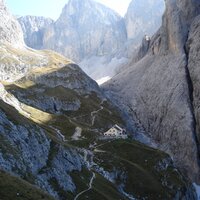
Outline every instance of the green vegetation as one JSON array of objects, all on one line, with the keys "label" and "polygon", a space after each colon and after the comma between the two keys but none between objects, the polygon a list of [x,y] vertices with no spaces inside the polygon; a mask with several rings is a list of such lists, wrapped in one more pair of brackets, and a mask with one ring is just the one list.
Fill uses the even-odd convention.
[{"label": "green vegetation", "polygon": [[27,65],[29,66],[36,67],[41,64],[42,66],[49,67],[59,67],[61,64],[64,65],[71,63],[71,61],[67,59],[63,56],[59,54],[49,50],[36,51],[32,49],[29,49],[28,51],[24,49],[19,49],[14,48],[10,45],[6,44],[8,45],[3,45],[1,49],[0,47],[0,53],[1,55],[5,55],[1,60],[1,64],[5,64],[9,67],[14,65],[21,65],[23,62],[23,65]]},{"label": "green vegetation", "polygon": [[72,199],[73,199],[73,194],[66,191],[61,187],[60,186],[58,182],[55,178],[51,178],[49,181],[49,182],[52,187],[58,194],[61,200]]},{"label": "green vegetation", "polygon": [[27,182],[21,179],[10,175],[0,170],[0,199],[3,200],[18,200],[16,199],[23,200],[53,200],[54,198],[43,192],[41,190]]},{"label": "green vegetation", "polygon": [[101,176],[97,174],[96,173],[96,178],[94,182],[93,189],[92,188],[93,195],[89,195],[91,200],[93,199],[98,200],[99,198],[99,200],[103,199],[108,200],[126,200],[126,198],[120,194],[115,185],[107,180]]},{"label": "green vegetation", "polygon": [[88,188],[88,184],[92,175],[90,171],[87,170],[89,169],[84,168],[80,171],[72,171],[70,174],[70,175],[72,178],[76,186],[76,192],[77,194],[82,191]]},{"label": "green vegetation", "polygon": [[[65,135],[66,139],[70,139],[74,132],[76,127],[82,128],[83,132],[85,138],[90,139],[93,135],[89,133],[94,133],[94,129],[98,130],[100,134],[106,131],[115,124],[124,125],[123,121],[119,114],[109,101],[107,101],[102,104],[102,100],[94,91],[89,94],[80,94],[75,90],[70,89],[64,87],[60,85],[55,87],[49,87],[40,83],[33,82],[28,78],[23,78],[13,84],[4,83],[6,89],[21,100],[24,104],[24,110],[31,114],[31,119],[37,123],[40,122],[49,126],[53,126],[61,131],[63,135]],[[76,101],[80,102],[80,107],[78,110],[70,111],[61,110],[59,113],[55,114],[54,105],[52,105],[50,109],[42,107],[41,105],[49,104],[49,99],[53,99],[58,100],[64,104],[71,103]],[[50,68],[48,72],[52,80],[53,78],[57,79],[55,69]],[[39,69],[35,69],[34,73],[39,73],[42,79],[46,79],[46,72],[40,71],[38,72]],[[92,117],[91,113],[98,110],[98,113],[94,113],[95,120],[93,125],[92,123]],[[66,71],[62,73],[65,73],[69,70],[68,67],[65,67],[60,70]],[[40,104],[36,104],[36,102],[40,101]],[[101,106],[104,108],[101,111]]]},{"label": "green vegetation", "polygon": [[93,200],[127,200],[124,196],[121,195],[114,184],[106,180],[105,178],[98,174],[96,174],[96,177],[94,181],[92,189],[86,192],[82,195],[80,196],[78,200],[86,200],[84,199]]},{"label": "green vegetation", "polygon": [[[184,183],[182,179],[178,173],[171,165],[159,169],[159,163],[166,159],[170,158],[164,153],[154,149],[145,146],[139,143],[134,141],[124,140],[116,140],[99,147],[99,149],[106,152],[96,153],[94,158],[96,163],[104,168],[105,170],[110,172],[117,171],[121,172],[122,174],[119,173],[119,177],[117,177],[117,182],[119,183],[123,181],[121,175],[125,176],[125,185],[124,189],[126,193],[134,194],[135,197],[140,199],[143,198],[148,197],[148,199],[172,199],[178,191],[184,188]],[[125,172],[125,174],[122,173]]]},{"label": "green vegetation", "polygon": [[[5,113],[10,121],[16,125],[21,125],[33,128],[37,134],[41,128],[51,140],[49,153],[47,162],[45,167],[38,172],[41,174],[47,170],[51,170],[53,160],[57,154],[59,149],[59,144],[67,148],[82,148],[89,149],[94,152],[94,162],[108,172],[116,174],[115,183],[111,183],[102,176],[96,172],[96,177],[92,185],[92,189],[80,196],[79,200],[83,200],[87,199],[92,200],[127,200],[118,190],[119,185],[124,184],[124,191],[138,199],[172,199],[175,195],[177,191],[185,189],[185,184],[183,179],[169,162],[169,156],[159,151],[151,148],[132,140],[98,140],[100,134],[107,130],[116,123],[123,127],[124,123],[117,110],[113,107],[109,101],[104,101],[94,92],[82,94],[79,90],[84,89],[84,83],[81,88],[70,89],[58,84],[54,87],[48,85],[48,81],[52,81],[56,83],[60,78],[65,83],[77,81],[81,82],[82,78],[80,72],[72,73],[70,66],[60,68],[61,63],[70,63],[66,59],[49,51],[43,51],[42,54],[50,57],[48,67],[32,69],[27,76],[12,84],[4,83],[6,89],[20,100],[23,111],[31,115],[28,117],[21,114],[14,108],[0,100],[0,107]],[[13,199],[17,199],[16,194],[20,193],[19,200],[30,199],[48,199],[43,193],[41,197],[39,192],[32,193],[36,188],[19,179],[14,178],[15,182],[12,183],[14,188],[14,194],[9,194],[10,186],[4,185],[2,179],[7,174],[0,172],[0,185],[2,196],[6,194],[16,196],[7,196],[1,200]],[[92,172],[85,168],[81,172],[73,170],[70,174],[77,189],[76,194],[88,188]],[[63,109],[58,112],[50,107],[45,108],[45,104],[52,103],[49,99],[58,100],[64,104],[76,101],[80,101],[80,107],[72,111],[67,111]],[[56,178],[50,178],[49,183],[62,199],[73,199],[75,194],[65,191],[59,184]],[[6,153],[16,156],[20,156],[20,152],[15,152],[15,148],[2,136],[0,134],[0,140],[3,144],[0,143],[0,151],[6,155]],[[71,138],[78,126],[82,129],[80,140],[72,140]],[[31,174],[27,174],[21,177],[34,184],[34,178]],[[90,145],[96,143],[96,147],[90,148]],[[12,182],[12,177],[7,178]],[[43,84],[44,79],[47,84]],[[165,159],[168,162],[164,163]]]},{"label": "green vegetation", "polygon": [[[127,193],[132,194],[139,199],[147,197],[150,199],[170,199],[175,196],[176,192],[184,188],[185,186],[182,179],[172,166],[159,169],[159,163],[168,158],[166,154],[154,149],[145,146],[135,141],[129,140],[102,141],[98,141],[98,137],[99,133],[93,131],[91,126],[85,124],[81,121],[75,119],[76,114],[77,111],[68,115],[65,113],[57,115],[48,113],[27,105],[23,105],[23,109],[31,115],[29,120],[21,115],[13,108],[2,102],[1,101],[0,106],[8,115],[10,120],[15,123],[20,124],[24,123],[26,120],[26,124],[36,124],[46,130],[47,135],[52,139],[49,156],[47,164],[40,172],[41,174],[47,168],[51,168],[51,161],[58,152],[57,145],[58,143],[68,147],[80,147],[89,148],[89,146],[95,142],[100,146],[96,148],[103,151],[101,152],[95,153],[94,160],[97,164],[105,170],[111,173],[117,171],[119,172],[115,185],[109,182],[104,178],[98,175],[94,182],[93,188],[82,196],[79,198],[82,199],[86,198],[100,200],[104,199],[106,200],[123,199],[117,189],[117,185],[124,183],[124,191]],[[77,193],[88,187],[90,171],[85,170],[81,172],[72,172],[71,175],[78,189]],[[64,199],[67,195],[70,200],[75,195],[65,191],[64,192],[55,179],[51,179],[50,183],[63,198]],[[109,105],[103,105],[108,106],[99,112],[96,118],[98,125],[101,121],[101,118],[107,119],[110,114]],[[71,141],[70,139],[77,125],[82,128],[82,139],[77,141]],[[95,94],[90,100],[93,98],[93,105],[90,101],[87,105],[99,110],[99,101]],[[68,142],[64,142],[59,139],[54,128],[55,128],[61,131],[69,141]],[[112,112],[115,112],[113,108]],[[116,113],[116,118],[118,117]],[[123,174],[124,180],[122,177]]]}]

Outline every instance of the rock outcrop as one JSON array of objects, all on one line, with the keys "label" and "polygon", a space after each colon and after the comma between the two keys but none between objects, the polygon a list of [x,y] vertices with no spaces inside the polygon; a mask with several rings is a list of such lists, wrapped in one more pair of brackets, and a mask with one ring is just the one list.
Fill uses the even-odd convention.
[{"label": "rock outcrop", "polygon": [[4,42],[10,43],[14,46],[20,48],[18,47],[22,47],[25,45],[23,39],[23,33],[21,28],[19,24],[16,19],[12,16],[8,10],[5,5],[4,0],[0,0],[0,19],[1,17],[0,24],[0,42],[3,43],[1,42],[6,43]]},{"label": "rock outcrop", "polygon": [[[43,129],[37,125],[34,124],[29,120],[19,115],[17,111],[11,107],[0,101],[0,120],[1,118],[0,128],[1,132],[0,137],[2,141],[0,145],[1,149],[0,154],[0,164],[1,170],[17,175],[31,183],[36,185],[56,198],[60,198],[58,193],[55,189],[52,181],[62,188],[66,191],[73,192],[77,189],[70,176],[70,173],[75,170],[81,171],[84,166],[84,160],[75,149],[65,148],[61,145],[57,144],[51,139],[47,137],[45,129]],[[26,124],[25,127],[22,123],[22,120]],[[8,108],[9,112],[5,111],[6,108]],[[13,114],[11,118],[9,113]]]},{"label": "rock outcrop", "polygon": [[18,18],[18,20],[22,28],[24,36],[24,40],[27,46],[28,46],[35,49],[42,49],[43,45],[43,39],[44,29],[54,22],[52,19],[43,17],[31,16],[26,16]]},{"label": "rock outcrop", "polygon": [[194,18],[200,14],[200,2],[196,0],[185,0],[181,1],[175,0],[166,0],[166,10],[163,19],[162,25],[158,32],[152,37],[147,54],[140,48],[140,55],[144,57],[137,58],[122,72],[113,78],[105,87],[107,89],[120,96],[133,111],[133,116],[141,123],[152,138],[159,144],[161,149],[167,152],[171,155],[178,166],[194,181],[199,181],[199,149],[197,137],[199,120],[198,115],[198,75],[197,71],[199,62],[198,57],[199,53],[198,44],[194,39],[198,39],[198,18]]}]

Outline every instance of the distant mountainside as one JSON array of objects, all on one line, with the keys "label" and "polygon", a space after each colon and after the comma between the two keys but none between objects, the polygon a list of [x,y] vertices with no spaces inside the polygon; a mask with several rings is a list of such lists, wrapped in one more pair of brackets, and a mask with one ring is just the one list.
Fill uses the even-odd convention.
[{"label": "distant mountainside", "polygon": [[145,34],[149,36],[152,36],[158,29],[161,25],[162,20],[161,16],[163,15],[165,6],[163,0],[132,0],[128,8],[127,12],[125,16],[125,20],[127,32],[127,38],[130,39],[135,40],[138,44],[138,40],[140,43]]},{"label": "distant mountainside", "polygon": [[[164,12],[165,4],[164,5],[164,0],[132,0],[130,4],[129,5],[127,12],[125,16],[125,21],[127,33],[127,42],[125,46],[126,46],[126,53],[129,59],[131,60],[133,55],[134,54],[138,51],[137,49],[140,45],[144,36],[146,36],[150,37],[160,28],[162,20],[162,16]],[[120,69],[118,70],[123,70],[123,65]]]},{"label": "distant mountainside", "polygon": [[18,20],[22,28],[24,34],[24,38],[26,45],[32,48],[37,49],[42,49],[43,45],[44,30],[51,24],[54,22],[52,19],[43,17],[29,16],[24,16],[20,17],[19,16]]},{"label": "distant mountainside", "polygon": [[166,0],[166,10],[163,19],[162,26],[152,38],[144,38],[143,42],[137,54],[133,55],[132,62],[110,81],[104,87],[112,96],[117,95],[118,102],[121,102],[122,105],[127,105],[131,111],[133,117],[138,120],[153,139],[159,144],[161,149],[169,153],[173,158],[176,164],[181,167],[183,172],[188,174],[191,180],[199,182],[199,141],[200,136],[199,123],[199,66],[200,49],[199,46],[199,35],[200,25],[199,21],[200,9],[200,4],[199,0]]},{"label": "distant mountainside", "polygon": [[[95,80],[107,76],[111,77],[116,74],[116,69],[118,69],[128,62],[131,55],[139,44],[144,34],[152,35],[159,27],[161,23],[161,19],[164,9],[164,1],[162,0],[134,1],[131,2],[126,15],[124,19],[112,10],[92,0],[70,0],[63,9],[59,19],[53,23],[43,17],[43,19],[35,17],[23,17],[19,18],[19,21],[22,26],[26,43],[30,47],[38,49],[51,49],[56,51],[79,63],[82,69]],[[38,31],[33,31],[41,20],[43,25],[47,24],[47,26]]]},{"label": "distant mountainside", "polygon": [[[47,19],[34,17],[23,17],[18,19],[22,25],[24,33],[25,40],[27,45],[36,48],[40,48],[51,49],[63,54],[64,55],[77,62],[81,60],[86,57],[95,56],[101,56],[106,55],[115,51],[121,47],[124,43],[126,39],[126,33],[125,24],[122,18],[116,13],[110,9],[92,0],[70,0],[63,9],[61,14],[58,20],[53,23]],[[42,37],[38,37],[41,44],[34,45],[35,37],[26,37],[32,34],[33,30],[41,24],[42,19],[42,28],[44,27],[43,25],[47,25],[44,31],[44,36],[42,33]]]}]

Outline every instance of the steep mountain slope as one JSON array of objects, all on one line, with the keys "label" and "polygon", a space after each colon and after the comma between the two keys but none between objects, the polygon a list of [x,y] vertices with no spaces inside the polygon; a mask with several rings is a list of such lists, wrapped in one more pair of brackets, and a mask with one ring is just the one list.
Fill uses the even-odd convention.
[{"label": "steep mountain slope", "polygon": [[[158,32],[154,35],[151,41],[148,41],[147,49],[144,49],[145,41],[140,50],[140,57],[133,60],[132,64],[125,70],[111,80],[105,87],[107,90],[111,90],[123,99],[121,102],[129,106],[132,111],[134,117],[139,120],[151,137],[159,144],[161,149],[169,153],[173,158],[178,166],[194,181],[199,181],[199,146],[197,138],[199,129],[195,127],[196,123],[198,128],[198,105],[197,101],[198,93],[198,76],[197,71],[199,49],[197,44],[193,42],[195,38],[198,39],[198,24],[197,22],[199,18],[194,18],[200,14],[200,2],[196,0],[182,1],[166,0],[166,9],[161,27]],[[190,25],[194,20],[194,24],[190,30]],[[188,32],[191,38],[188,43]]]},{"label": "steep mountain slope", "polygon": [[48,200],[53,200],[53,198],[46,193],[43,192],[26,181],[22,181],[24,180],[18,178],[18,177],[11,176],[10,174],[3,172],[5,171],[0,171],[0,189],[1,187],[0,193],[1,199],[8,199],[6,200],[19,198],[22,200],[32,199],[35,200],[41,199]]},{"label": "steep mountain slope", "polygon": [[43,45],[43,39],[44,29],[54,22],[52,19],[43,17],[29,16],[26,16],[18,18],[18,20],[22,28],[24,36],[24,40],[27,46],[28,46],[35,49],[41,49]]},{"label": "steep mountain slope", "polygon": [[[169,156],[157,150],[154,150],[134,141],[112,140],[100,140],[101,133],[105,131],[111,126],[115,124],[122,126],[124,123],[120,116],[113,106],[101,94],[101,92],[95,82],[90,79],[73,63],[70,63],[64,67],[56,66],[32,69],[24,78],[12,83],[8,83],[4,81],[5,88],[1,86],[1,96],[3,101],[0,101],[1,130],[0,159],[0,165],[3,170],[14,173],[32,184],[36,184],[42,189],[46,191],[57,199],[72,199],[82,191],[87,189],[87,184],[92,181],[92,189],[82,196],[83,200],[85,195],[91,199],[95,196],[96,199],[128,199],[132,196],[153,199],[157,196],[166,197],[170,199],[176,196],[183,197],[187,199],[194,199],[194,195],[191,187],[178,172],[174,167]],[[92,175],[96,174],[92,180]]]},{"label": "steep mountain slope", "polygon": [[88,57],[94,55],[98,56],[107,54],[115,51],[125,42],[126,38],[126,34],[125,25],[123,19],[116,13],[110,9],[92,0],[70,0],[67,5],[63,8],[62,12],[58,20],[50,27],[45,31],[44,38],[44,48],[52,49],[76,61],[79,61],[85,57]]},{"label": "steep mountain slope", "polygon": [[[182,176],[174,168],[170,159],[167,155],[157,150],[151,149],[133,141],[124,141],[122,140],[108,141],[92,140],[88,130],[77,140],[73,141],[70,136],[73,128],[68,125],[70,122],[57,114],[49,114],[22,104],[23,110],[31,115],[28,118],[20,114],[13,108],[1,101],[0,103],[1,111],[1,141],[0,145],[1,153],[1,169],[14,173],[32,184],[36,184],[42,189],[49,193],[57,199],[72,199],[82,191],[88,188],[87,184],[91,181],[92,172],[96,174],[92,184],[92,190],[82,195],[83,200],[86,194],[91,200],[95,197],[96,200],[106,199],[129,199],[131,196],[141,198],[155,199],[158,195],[167,199],[171,199],[177,196],[180,198],[195,199],[193,192],[185,182]],[[89,148],[94,141],[98,143],[91,148]],[[79,124],[82,128],[85,126]]]},{"label": "steep mountain slope", "polygon": [[[0,182],[0,192],[2,200],[15,199],[56,199],[61,200],[72,199],[123,200],[136,198],[141,199],[147,198],[152,200],[158,197],[168,199],[195,199],[195,195],[190,183],[173,165],[172,161],[168,155],[160,151],[145,146],[131,139],[124,140],[115,138],[107,139],[101,135],[116,123],[125,129],[126,125],[118,110],[103,94],[96,82],[89,78],[78,66],[59,54],[51,51],[37,51],[26,48],[17,49],[7,42],[1,45],[1,56],[0,63],[7,66],[18,61],[19,73],[5,66],[3,73],[10,73],[8,79],[2,76],[0,86],[0,177],[6,178],[5,182]],[[35,188],[35,185],[52,196],[52,198]],[[5,193],[10,190],[9,194]]]}]

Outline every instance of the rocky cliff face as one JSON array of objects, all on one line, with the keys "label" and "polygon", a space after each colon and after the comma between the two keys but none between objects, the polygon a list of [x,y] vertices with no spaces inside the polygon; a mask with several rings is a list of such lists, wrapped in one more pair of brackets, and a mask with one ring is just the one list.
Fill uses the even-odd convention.
[{"label": "rocky cliff face", "polygon": [[52,19],[43,17],[29,16],[27,16],[23,17],[17,18],[22,28],[24,36],[24,40],[27,46],[28,46],[35,49],[41,49],[43,46],[43,39],[44,29],[54,22]]},{"label": "rocky cliff face", "polygon": [[28,70],[34,66],[43,66],[47,64],[48,63],[48,59],[45,55],[39,54],[36,51],[32,50],[26,51],[27,47],[25,45],[23,38],[23,33],[21,28],[18,22],[8,11],[4,3],[4,1],[0,1],[0,14],[1,18],[0,23],[0,62],[0,80],[5,80],[10,81],[15,80],[23,76]]},{"label": "rocky cliff face", "polygon": [[24,45],[23,37],[23,33],[19,24],[15,18],[10,14],[4,3],[4,0],[1,0],[0,3],[0,18],[1,16],[0,25],[0,42],[4,42],[11,43],[13,46],[18,47],[23,47]]},{"label": "rocky cliff face", "polygon": [[127,12],[125,19],[121,17],[113,11],[97,3],[93,0],[82,1],[71,1],[65,6],[59,19],[53,24],[51,20],[40,17],[26,16],[18,19],[22,27],[26,44],[31,47],[38,49],[49,48],[58,52],[78,62],[80,67],[89,75],[94,79],[97,80],[107,76],[111,77],[116,74],[116,71],[129,62],[129,59],[145,34],[152,35],[158,28],[161,23],[161,17],[163,13],[164,3],[162,0],[157,1],[153,0],[145,1],[132,1]]},{"label": "rocky cliff face", "polygon": [[127,32],[127,38],[130,39],[134,40],[136,42],[140,41],[145,34],[151,36],[157,31],[161,24],[161,18],[163,14],[164,10],[164,1],[162,0],[143,0],[135,1],[137,0],[132,0],[128,8],[127,12],[125,16],[125,20]]},{"label": "rocky cliff face", "polygon": [[122,46],[126,39],[126,31],[124,22],[122,18],[117,14],[113,11],[102,5],[94,1],[90,0],[70,0],[66,6],[63,9],[62,13],[57,21],[45,31],[44,38],[44,48],[52,49],[76,61],[79,61],[85,57],[88,57],[94,55],[99,56],[108,54],[117,50],[121,46]]},{"label": "rocky cliff face", "polygon": [[[72,149],[66,148],[56,143],[45,135],[45,130],[36,125],[32,124],[31,121],[27,121],[23,116],[18,115],[16,111],[11,107],[1,102],[1,122],[0,126],[1,132],[0,136],[2,141],[1,144],[0,161],[1,169],[8,172],[19,176],[29,182],[33,184],[37,185],[42,189],[46,191],[51,195],[59,199],[59,193],[55,189],[53,185],[52,181],[56,182],[61,187],[65,190],[71,192],[75,191],[76,187],[73,182],[70,176],[70,172],[74,170],[80,171],[84,165],[84,161],[76,151]],[[6,108],[10,109],[10,112],[12,112],[12,119],[9,120],[10,113],[4,112]],[[26,126],[21,125],[23,120],[26,124]]]},{"label": "rocky cliff face", "polygon": [[188,56],[188,68],[190,77],[191,97],[192,104],[193,108],[193,112],[195,119],[194,128],[195,128],[197,144],[199,149],[200,135],[200,128],[199,101],[199,86],[200,82],[199,71],[199,67],[200,59],[199,61],[200,51],[200,46],[198,41],[200,41],[200,18],[198,15],[192,23],[188,39],[186,45],[186,52]]},{"label": "rocky cliff face", "polygon": [[[121,97],[132,110],[135,118],[139,120],[151,137],[155,139],[161,148],[172,155],[177,165],[183,169],[193,181],[198,181],[199,173],[199,149],[197,137],[199,135],[198,130],[199,122],[197,97],[198,99],[198,74],[196,73],[199,53],[198,44],[194,44],[194,39],[198,39],[198,18],[194,18],[200,14],[199,8],[200,2],[195,0],[183,1],[166,0],[166,9],[161,27],[157,33],[152,37],[151,42],[148,44],[149,48],[147,52],[143,45],[140,51],[140,56],[139,61],[134,59],[131,65],[124,71],[115,77],[105,87]],[[188,41],[188,31],[191,38]],[[129,83],[127,80],[131,80]]]}]

